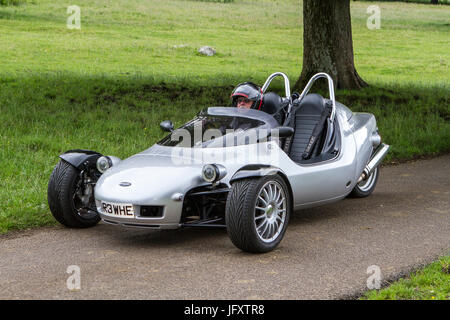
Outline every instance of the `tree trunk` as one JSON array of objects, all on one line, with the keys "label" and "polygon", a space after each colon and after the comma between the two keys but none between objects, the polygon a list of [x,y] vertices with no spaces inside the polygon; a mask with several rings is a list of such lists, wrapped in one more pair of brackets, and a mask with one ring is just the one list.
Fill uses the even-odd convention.
[{"label": "tree trunk", "polygon": [[303,0],[303,7],[304,28],[303,41],[303,69],[300,77],[294,86],[295,89],[300,89],[305,85],[312,75],[319,72],[327,72],[333,79],[334,83],[337,88],[348,89],[359,89],[368,85],[359,77],[354,64],[350,10],[350,0]]},{"label": "tree trunk", "polygon": [[431,4],[436,4],[437,5],[438,4],[438,0],[431,0]]}]

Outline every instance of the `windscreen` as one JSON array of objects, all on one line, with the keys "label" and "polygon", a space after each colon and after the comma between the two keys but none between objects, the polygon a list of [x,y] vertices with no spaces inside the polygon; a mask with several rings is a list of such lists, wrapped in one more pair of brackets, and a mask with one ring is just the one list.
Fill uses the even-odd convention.
[{"label": "windscreen", "polygon": [[251,130],[263,125],[265,123],[258,120],[241,117],[230,117],[206,115],[197,117],[161,140],[158,144],[163,146],[182,147],[220,147],[233,146],[243,144],[247,144],[250,140],[237,138],[242,137]]}]

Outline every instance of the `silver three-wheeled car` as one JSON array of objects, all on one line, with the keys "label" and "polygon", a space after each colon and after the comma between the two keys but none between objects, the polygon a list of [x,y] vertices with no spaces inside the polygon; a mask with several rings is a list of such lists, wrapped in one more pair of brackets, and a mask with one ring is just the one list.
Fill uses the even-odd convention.
[{"label": "silver three-wheeled car", "polygon": [[[194,119],[175,130],[170,120],[160,123],[162,129],[169,132],[168,136],[148,149],[123,160],[88,150],[70,150],[62,154],[50,178],[48,189],[48,201],[53,216],[62,224],[69,227],[90,227],[101,221],[113,225],[154,229],[173,229],[183,227],[225,227],[233,243],[240,249],[250,252],[266,252],[275,248],[283,238],[291,215],[296,210],[332,203],[348,196],[365,197],[372,193],[379,177],[379,165],[389,149],[388,145],[382,143],[374,115],[367,113],[354,113],[345,106],[335,101],[333,82],[329,75],[321,72],[312,77],[301,94],[291,94],[289,80],[285,74],[278,72],[270,75],[261,89],[264,104],[261,110],[220,107],[210,107],[202,111]],[[308,94],[312,85],[318,78],[327,78],[329,90],[329,100],[317,94]],[[277,75],[284,78],[285,96],[281,97],[273,92],[266,92],[270,84]]]}]

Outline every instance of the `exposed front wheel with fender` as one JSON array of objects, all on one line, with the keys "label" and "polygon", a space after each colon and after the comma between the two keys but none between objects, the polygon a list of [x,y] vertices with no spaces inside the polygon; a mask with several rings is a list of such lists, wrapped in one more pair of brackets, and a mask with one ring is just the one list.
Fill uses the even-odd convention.
[{"label": "exposed front wheel with fender", "polygon": [[48,203],[52,214],[58,222],[68,227],[77,228],[84,228],[94,226],[100,221],[100,217],[96,210],[93,193],[95,182],[84,172],[74,167],[62,159],[55,167],[51,175],[48,187]]},{"label": "exposed front wheel with fender", "polygon": [[263,253],[273,250],[281,241],[285,233],[288,224],[290,213],[292,209],[292,202],[289,190],[284,180],[278,175],[270,175],[260,178],[245,179],[236,181],[232,186],[227,199],[225,216],[228,235],[235,246],[244,251],[256,253]]}]

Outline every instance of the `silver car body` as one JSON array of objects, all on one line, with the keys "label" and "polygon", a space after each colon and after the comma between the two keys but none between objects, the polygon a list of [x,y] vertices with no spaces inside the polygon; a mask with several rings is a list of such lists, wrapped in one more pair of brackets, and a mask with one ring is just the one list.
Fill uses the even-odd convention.
[{"label": "silver car body", "polygon": [[[183,197],[190,189],[207,184],[203,179],[201,173],[203,165],[211,163],[203,160],[218,158],[226,160],[220,163],[227,169],[227,174],[220,182],[230,186],[230,181],[245,165],[256,164],[249,159],[245,162],[239,162],[233,157],[227,162],[227,153],[248,155],[255,151],[255,145],[246,145],[224,148],[201,148],[194,150],[185,150],[185,148],[161,146],[156,144],[149,149],[125,159],[105,172],[100,178],[95,187],[95,198],[99,213],[104,221],[123,225],[173,229],[179,227],[183,203]],[[352,113],[345,106],[338,104],[336,113],[339,124],[342,144],[340,152],[335,159],[310,165],[304,165],[293,162],[284,151],[280,149],[276,141],[269,141],[258,144],[258,164],[268,165],[272,172],[279,172],[287,178],[292,190],[294,209],[308,208],[337,201],[346,197],[356,184],[373,151],[370,136],[376,132],[376,122],[373,115],[365,113]],[[102,214],[101,201],[113,203],[128,203],[133,205],[135,216],[131,219]],[[139,213],[141,205],[153,205],[164,206],[163,218],[140,217]],[[272,165],[273,154],[276,154],[277,166]],[[129,182],[129,186],[124,187],[119,184]]]},{"label": "silver car body", "polygon": [[[173,147],[156,144],[146,150],[121,161],[102,174],[95,187],[95,198],[98,211],[103,221],[117,225],[164,229],[174,229],[182,226],[181,218],[184,196],[194,188],[208,184],[202,177],[202,169],[204,165],[214,163],[223,166],[226,170],[226,174],[219,182],[231,188],[232,181],[250,165],[261,166],[263,174],[280,174],[286,179],[291,190],[294,210],[328,204],[345,198],[353,189],[369,161],[376,145],[377,127],[375,117],[368,113],[354,113],[345,106],[335,101],[333,118],[338,124],[341,144],[339,152],[333,159],[312,164],[300,164],[293,162],[287,154],[280,148],[276,139],[252,144],[225,147],[193,148]],[[133,206],[134,216],[130,218],[105,214],[102,209],[102,202],[117,204],[129,204]],[[163,206],[163,217],[152,218],[140,216],[140,206]],[[215,107],[208,110],[214,114],[239,112],[234,108]],[[271,124],[271,116],[262,115],[262,111],[250,110],[250,116],[268,117],[266,122]],[[287,88],[286,95],[290,95]]]}]

